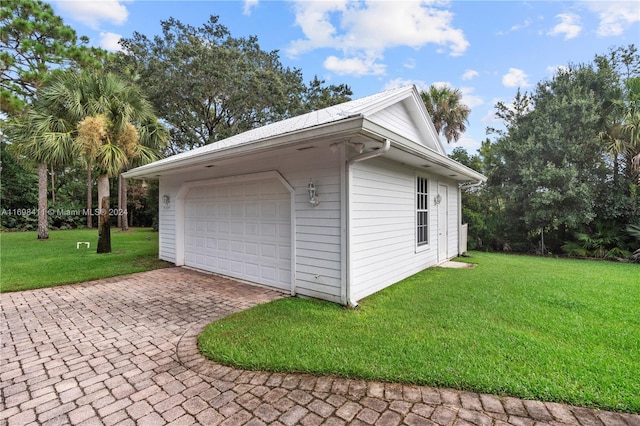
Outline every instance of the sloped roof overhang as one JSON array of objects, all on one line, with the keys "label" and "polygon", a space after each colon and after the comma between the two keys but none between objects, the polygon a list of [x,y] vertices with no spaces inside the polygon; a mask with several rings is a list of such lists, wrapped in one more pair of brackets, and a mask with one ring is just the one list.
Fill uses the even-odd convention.
[{"label": "sloped roof overhang", "polygon": [[[358,114],[337,121],[301,130],[266,138],[248,143],[205,150],[196,150],[174,156],[125,172],[123,176],[127,178],[154,180],[161,176],[183,173],[191,169],[196,169],[211,163],[243,157],[291,147],[297,147],[311,141],[326,140],[332,141],[351,138],[359,136],[374,142],[381,142],[388,138],[391,142],[391,148],[384,157],[399,163],[427,172],[444,176],[461,183],[487,181],[483,175],[425,146],[405,138]],[[367,144],[367,150],[376,149],[378,144]]]},{"label": "sloped roof overhang", "polygon": [[487,179],[484,175],[462,164],[423,145],[405,138],[381,126],[377,123],[370,121],[365,118],[363,121],[363,131],[371,135],[379,140],[389,139],[391,142],[391,148],[384,157],[397,162],[426,172],[445,176],[460,183],[481,183],[486,181]]},{"label": "sloped roof overhang", "polygon": [[203,150],[194,150],[172,156],[131,170],[123,173],[124,178],[155,179],[160,175],[182,173],[184,169],[209,163],[213,161],[217,161],[284,148],[290,146],[302,144],[311,140],[337,138],[342,135],[355,134],[362,129],[363,115],[357,114],[340,120],[300,130],[230,146],[213,147],[213,149]]}]

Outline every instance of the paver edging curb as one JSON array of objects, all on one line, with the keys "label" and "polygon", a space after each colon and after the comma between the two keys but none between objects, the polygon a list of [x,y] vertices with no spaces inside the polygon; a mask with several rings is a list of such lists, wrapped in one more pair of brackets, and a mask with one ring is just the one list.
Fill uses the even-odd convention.
[{"label": "paver edging curb", "polygon": [[[412,388],[417,389],[419,396],[416,401],[429,402],[427,395],[437,395],[437,400],[431,401],[436,405],[452,410],[459,414],[463,411],[468,411],[464,398],[478,399],[481,404],[478,414],[486,410],[481,407],[486,404],[495,403],[500,405],[505,417],[513,417],[512,408],[502,408],[517,401],[524,411],[522,419],[536,419],[537,424],[544,424],[544,417],[549,416],[553,425],[577,425],[584,424],[579,418],[584,417],[585,424],[593,424],[594,418],[606,425],[610,424],[604,418],[611,414],[631,426],[640,426],[640,415],[634,414],[603,411],[602,410],[551,402],[544,402],[522,399],[509,396],[498,396],[451,389],[443,389],[426,386],[410,385],[349,379],[337,376],[318,375],[303,373],[279,373],[285,376],[315,377],[317,379],[327,379],[343,382],[344,390],[338,394],[359,399],[366,396],[374,396],[391,402],[406,399],[407,389]],[[176,352],[179,363],[207,380],[225,384],[229,388],[234,387],[234,380],[225,380],[225,376],[237,377],[246,372],[269,375],[278,373],[256,370],[246,370],[221,364],[211,360],[201,353],[198,346],[198,337],[212,320],[193,323],[177,342]],[[545,416],[539,417],[529,410],[528,405],[545,406]],[[371,384],[381,390],[378,395],[373,395],[367,384]],[[363,385],[365,389],[353,390]],[[573,416],[578,422],[569,420]],[[390,393],[398,393],[390,398]],[[500,414],[492,413],[493,417]]]}]

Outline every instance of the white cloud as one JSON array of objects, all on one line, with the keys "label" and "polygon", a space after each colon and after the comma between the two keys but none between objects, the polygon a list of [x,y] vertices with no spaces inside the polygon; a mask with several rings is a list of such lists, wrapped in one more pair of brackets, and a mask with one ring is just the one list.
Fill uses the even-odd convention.
[{"label": "white cloud", "polygon": [[[384,87],[384,90],[388,90],[414,84],[417,87],[419,91],[425,91],[429,89],[430,85],[433,85],[439,88],[443,88],[444,87],[454,89],[454,88],[450,82],[443,81],[435,82],[429,84],[422,80],[416,80],[397,78],[387,82]],[[476,107],[484,104],[484,100],[480,97],[473,94],[476,88],[470,87],[460,87],[459,89],[462,94],[462,102],[470,108],[472,109]]]},{"label": "white cloud", "polygon": [[462,148],[466,150],[470,154],[474,154],[481,148],[482,144],[481,142],[468,135],[464,132],[460,137],[460,139],[456,142],[446,143],[446,139],[444,137],[440,137],[443,143],[447,154],[451,154],[455,148]]},{"label": "white cloud", "polygon": [[252,14],[251,13],[252,9],[258,6],[259,0],[244,0],[243,14],[248,16]]},{"label": "white cloud", "polygon": [[471,69],[467,69],[464,73],[462,77],[463,80],[470,80],[479,75],[480,74],[476,71]]},{"label": "white cloud", "polygon": [[616,36],[620,35],[634,23],[640,22],[640,7],[637,2],[627,1],[605,2],[597,1],[599,2],[587,2],[587,7],[592,11],[599,15],[600,21],[597,33],[600,36]]},{"label": "white cloud", "polygon": [[524,71],[520,69],[516,68],[509,68],[509,72],[502,77],[502,84],[506,87],[524,87],[531,86],[527,79],[529,78]]},{"label": "white cloud", "polygon": [[[469,46],[463,31],[452,26],[453,14],[447,10],[437,8],[429,1],[396,2],[382,1],[357,1],[340,0],[338,1],[300,1],[295,3],[296,24],[302,29],[305,37],[291,42],[286,52],[290,56],[295,57],[316,49],[327,48],[341,51],[345,62],[357,58],[364,64],[369,64],[376,68],[365,72],[369,74],[377,74],[386,49],[401,46],[406,46],[418,49],[428,44],[447,47],[451,56],[461,56]],[[334,64],[338,58],[334,57],[329,63]],[[358,68],[358,74],[362,75],[362,70]]]},{"label": "white cloud", "polygon": [[500,31],[496,34],[499,35],[506,35],[512,32],[518,31],[522,29],[526,28],[530,26],[532,22],[530,19],[526,19],[522,24],[517,24],[512,26],[509,30],[505,31]]},{"label": "white cloud", "polygon": [[332,55],[327,57],[323,64],[326,69],[340,75],[352,75],[358,77],[368,75],[381,75],[385,73],[386,67],[384,64],[377,63],[374,58],[346,58],[342,59]]},{"label": "white cloud", "polygon": [[453,88],[452,84],[450,82],[444,81],[439,81],[431,83],[431,85],[435,86],[437,88]]},{"label": "white cloud", "polygon": [[502,120],[497,117],[496,112],[495,105],[502,100],[495,98],[492,101],[493,107],[487,110],[485,114],[481,119],[480,122],[491,127],[498,124],[502,124]]},{"label": "white cloud", "polygon": [[414,69],[416,65],[416,62],[414,58],[408,58],[403,64],[404,67],[408,69]]},{"label": "white cloud", "polygon": [[397,78],[387,82],[382,90],[388,90],[402,87],[410,85],[415,85],[418,89],[420,91],[428,90],[429,84],[421,80],[405,79],[401,78]]},{"label": "white cloud", "polygon": [[466,104],[471,110],[476,107],[484,104],[484,100],[479,96],[473,94],[476,88],[470,87],[459,87],[462,94],[462,103]]},{"label": "white cloud", "polygon": [[60,10],[64,12],[73,19],[84,24],[93,29],[98,29],[101,22],[105,22],[116,25],[121,25],[125,23],[128,17],[128,11],[123,1],[115,0],[87,0],[83,1],[69,0],[58,0],[56,3]]},{"label": "white cloud", "polygon": [[583,27],[580,24],[580,18],[578,15],[569,13],[557,14],[556,17],[560,19],[560,23],[553,27],[553,29],[546,34],[553,36],[564,35],[565,40],[573,39],[579,35]]},{"label": "white cloud", "polygon": [[[450,82],[444,81],[440,81],[429,84],[422,80],[415,80],[409,79],[397,78],[387,82],[384,87],[384,90],[388,90],[414,84],[420,91],[425,91],[429,89],[430,85],[440,88],[444,87],[453,89],[455,88]],[[470,87],[459,87],[459,89],[462,94],[462,102],[472,109],[480,105],[484,105],[484,100],[480,97],[473,94],[476,88]]]},{"label": "white cloud", "polygon": [[[488,127],[499,130],[504,130],[505,126],[504,120],[498,116],[498,109],[497,107],[498,103],[502,103],[508,112],[515,114],[517,113],[514,107],[514,102],[515,98],[510,99],[506,100],[502,98],[493,98],[491,102],[491,108],[487,110],[485,114],[480,121]],[[529,103],[527,108],[525,114],[531,111],[533,107],[531,103]]]},{"label": "white cloud", "polygon": [[122,36],[122,35],[110,32],[100,32],[100,37],[99,46],[104,49],[108,51],[112,51],[113,52],[122,50],[122,46],[118,43]]},{"label": "white cloud", "polygon": [[563,65],[555,65],[551,66],[547,66],[546,70],[548,74],[553,75],[563,72],[567,72],[569,69],[567,66]]}]

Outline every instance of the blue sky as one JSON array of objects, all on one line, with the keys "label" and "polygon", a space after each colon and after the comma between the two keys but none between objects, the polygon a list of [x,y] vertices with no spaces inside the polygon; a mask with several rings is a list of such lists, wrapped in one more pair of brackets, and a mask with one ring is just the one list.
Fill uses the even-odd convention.
[{"label": "blue sky", "polygon": [[238,1],[59,0],[51,2],[57,14],[80,35],[88,35],[92,44],[111,50],[118,49],[117,39],[130,37],[136,31],[151,37],[160,33],[160,21],[172,17],[197,27],[204,23],[210,15],[217,15],[234,37],[256,35],[263,50],[279,50],[282,64],[301,69],[307,82],[317,75],[328,83],[350,85],[355,99],[387,89],[408,84],[415,84],[422,89],[433,83],[445,84],[463,91],[465,103],[472,108],[467,131],[458,143],[449,145],[448,151],[460,145],[473,154],[486,137],[486,126],[498,126],[493,113],[496,101],[511,102],[518,88],[531,92],[539,81],[550,78],[559,66],[590,62],[596,54],[606,54],[610,47],[640,45],[640,2],[614,1],[373,1],[276,1],[254,0]]}]

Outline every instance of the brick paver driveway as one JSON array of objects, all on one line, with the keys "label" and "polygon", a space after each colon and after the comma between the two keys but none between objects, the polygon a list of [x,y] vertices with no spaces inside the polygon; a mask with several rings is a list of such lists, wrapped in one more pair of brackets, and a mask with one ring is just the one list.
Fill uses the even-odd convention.
[{"label": "brick paver driveway", "polygon": [[235,311],[281,297],[278,292],[180,268],[171,268],[75,285],[1,295],[0,424],[17,425],[40,424],[124,425],[259,424],[349,424],[529,425],[537,424],[640,425],[640,416],[598,411],[561,405],[427,387],[407,386],[306,375],[242,371],[211,363],[199,355],[195,339],[206,323]]}]

